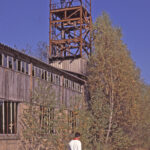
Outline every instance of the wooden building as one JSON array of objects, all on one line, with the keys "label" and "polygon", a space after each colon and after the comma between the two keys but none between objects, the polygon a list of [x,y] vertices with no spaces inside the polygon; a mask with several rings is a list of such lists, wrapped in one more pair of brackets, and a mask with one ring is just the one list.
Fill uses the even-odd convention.
[{"label": "wooden building", "polygon": [[50,7],[49,30],[49,63],[45,63],[33,57],[27,55],[5,45],[0,44],[0,150],[19,150],[18,145],[20,139],[19,134],[21,129],[20,126],[20,115],[22,114],[24,103],[30,102],[32,94],[38,86],[39,81],[42,83],[47,84],[51,83],[52,87],[57,95],[57,100],[62,104],[69,106],[70,98],[76,96],[85,96],[86,90],[85,91],[86,75],[86,66],[87,62],[86,58],[92,53],[91,44],[91,29],[92,25],[91,6],[91,0],[50,0]]},{"label": "wooden building", "polygon": [[[65,70],[64,68],[60,69],[61,67],[56,68],[53,63],[53,66],[45,63],[33,57],[27,55],[5,45],[0,44],[0,150],[19,150],[18,147],[20,127],[19,120],[20,122],[20,117],[19,117],[23,110],[23,103],[30,102],[31,94],[38,85],[38,81],[45,83],[51,83],[53,88],[57,94],[58,101],[63,104],[68,105],[71,97],[77,95],[79,96],[84,94],[84,87],[85,83],[84,76],[79,71],[77,73]],[[80,64],[80,60],[78,63],[76,59],[76,63]]]}]

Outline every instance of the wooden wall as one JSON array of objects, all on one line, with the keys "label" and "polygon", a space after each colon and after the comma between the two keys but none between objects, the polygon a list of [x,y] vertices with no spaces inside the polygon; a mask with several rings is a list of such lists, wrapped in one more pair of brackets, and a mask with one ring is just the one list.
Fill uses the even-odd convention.
[{"label": "wooden wall", "polygon": [[16,101],[20,102],[25,101],[29,101],[30,97],[30,76],[25,74],[14,71],[6,68],[0,67],[0,99]]},{"label": "wooden wall", "polygon": [[[38,86],[39,80],[41,83],[42,84],[46,84],[49,82],[44,80],[36,78],[37,77],[32,77],[32,81],[30,75],[24,74],[7,68],[1,67],[0,68],[0,99],[5,100],[16,101],[21,102],[25,102],[23,101],[29,102],[30,100],[31,88],[33,92]],[[52,84],[52,87],[56,94],[58,101],[61,101],[68,106],[70,98],[74,97],[75,95],[78,96],[82,94],[69,88],[65,88],[64,86],[60,85]]]},{"label": "wooden wall", "polygon": [[86,74],[87,59],[83,58],[76,58],[78,59],[63,60],[58,60],[54,61],[51,63],[50,64],[55,67],[58,68],[69,71],[81,74]]},{"label": "wooden wall", "polygon": [[[52,67],[48,64],[42,62],[36,59],[19,52],[12,49],[6,46],[0,44],[0,54],[2,57],[0,65],[0,100],[5,101],[14,101],[19,102],[18,104],[17,121],[17,134],[0,134],[0,150],[20,150],[18,144],[20,142],[19,139],[20,124],[19,123],[21,113],[23,109],[22,105],[26,102],[30,102],[31,95],[38,86],[39,80],[42,84],[46,84],[45,85],[50,82],[52,86],[52,88],[55,92],[57,99],[57,100],[61,102],[67,106],[69,106],[70,100],[74,99],[75,96],[80,96],[82,95],[84,90],[83,91],[85,81],[76,76],[70,74],[60,69],[56,69],[55,67]],[[34,66],[35,67],[39,67],[37,68],[43,71],[47,73],[46,74],[50,73],[54,75],[58,75],[60,78],[60,83],[55,82],[51,82],[48,80],[48,76],[44,79],[42,79],[42,73],[40,77],[33,75]],[[80,73],[84,70],[81,65],[81,60],[75,60],[77,61],[69,62],[70,61],[63,63],[64,67],[61,69],[72,69],[72,71],[76,71]],[[15,69],[14,65],[15,61],[13,60],[21,61],[21,68],[22,66],[22,62],[25,62],[28,67],[28,71],[27,73],[20,70]],[[13,59],[11,63],[12,67],[10,69],[9,65],[9,58]],[[7,55],[7,61],[4,61],[4,53],[6,57]],[[67,63],[71,63],[71,67],[69,64]],[[7,65],[4,64],[7,62]]]}]

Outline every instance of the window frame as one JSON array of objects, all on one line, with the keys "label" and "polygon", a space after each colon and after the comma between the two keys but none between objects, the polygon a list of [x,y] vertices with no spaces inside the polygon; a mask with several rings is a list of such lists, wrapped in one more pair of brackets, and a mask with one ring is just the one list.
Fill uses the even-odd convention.
[{"label": "window frame", "polygon": [[17,124],[18,120],[17,122],[18,112],[18,102],[8,101],[0,100],[0,135],[16,135],[17,133]]}]

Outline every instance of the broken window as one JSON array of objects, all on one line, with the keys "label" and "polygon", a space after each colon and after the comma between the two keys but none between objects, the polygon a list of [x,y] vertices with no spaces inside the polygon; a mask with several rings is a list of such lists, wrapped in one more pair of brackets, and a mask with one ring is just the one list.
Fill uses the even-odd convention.
[{"label": "broken window", "polygon": [[17,71],[17,59],[14,59],[14,70]]},{"label": "broken window", "polygon": [[73,83],[75,82],[71,81],[71,88],[73,91]]},{"label": "broken window", "polygon": [[54,109],[53,108],[43,107],[45,106],[40,106],[40,123],[41,129],[47,133],[54,133],[54,127],[53,123],[54,117]]},{"label": "broken window", "polygon": [[47,71],[45,71],[45,80],[47,80]]},{"label": "broken window", "polygon": [[22,61],[18,60],[18,71],[21,71],[21,62]]},{"label": "broken window", "polygon": [[68,79],[64,79],[64,87],[68,88]]},{"label": "broken window", "polygon": [[0,66],[2,66],[2,54],[0,54]]},{"label": "broken window", "polygon": [[40,79],[41,77],[41,73],[42,71],[39,67],[38,76]]},{"label": "broken window", "polygon": [[33,65],[32,70],[32,76],[35,76],[35,67]]},{"label": "broken window", "polygon": [[82,85],[78,84],[78,91],[81,92],[81,86]]},{"label": "broken window", "polygon": [[36,67],[34,67],[35,69],[34,68],[35,72],[35,77],[38,77],[38,68]]},{"label": "broken window", "polygon": [[40,77],[40,70],[37,66],[36,69],[36,77]]},{"label": "broken window", "polygon": [[42,79],[45,79],[44,76],[45,78],[44,74],[44,70],[42,70]]},{"label": "broken window", "polygon": [[73,90],[75,90],[75,83],[73,81],[73,85],[71,86],[73,86]]},{"label": "broken window", "polygon": [[60,76],[58,75],[56,75],[56,84],[59,85],[60,85]]},{"label": "broken window", "polygon": [[53,73],[51,73],[51,81],[53,84],[54,79],[53,81]]},{"label": "broken window", "polygon": [[21,70],[24,74],[25,70],[25,62],[22,61],[22,68]]},{"label": "broken window", "polygon": [[68,89],[68,79],[66,79],[66,86]]},{"label": "broken window", "polygon": [[51,72],[48,72],[48,81],[52,82],[51,81]]},{"label": "broken window", "polygon": [[12,68],[12,57],[9,57],[8,62],[8,66],[11,70]]},{"label": "broken window", "polygon": [[4,67],[7,67],[7,55],[4,55]]},{"label": "broken window", "polygon": [[74,83],[74,90],[77,91],[77,83]]},{"label": "broken window", "polygon": [[16,102],[0,101],[0,134],[16,134],[17,132],[17,110],[18,104]]},{"label": "broken window", "polygon": [[77,118],[75,112],[69,110],[68,113],[68,126],[72,129],[72,133],[73,132],[77,125]]},{"label": "broken window", "polygon": [[52,77],[53,75],[53,83],[57,84],[56,83],[56,76],[53,72]]},{"label": "broken window", "polygon": [[26,74],[29,74],[29,65],[30,64],[26,63]]}]

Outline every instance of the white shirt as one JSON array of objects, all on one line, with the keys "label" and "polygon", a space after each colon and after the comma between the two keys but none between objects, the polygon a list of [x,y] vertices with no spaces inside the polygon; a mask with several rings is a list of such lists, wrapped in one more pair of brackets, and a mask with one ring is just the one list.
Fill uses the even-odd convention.
[{"label": "white shirt", "polygon": [[78,140],[71,140],[69,143],[69,150],[82,150],[81,147],[81,142]]}]

